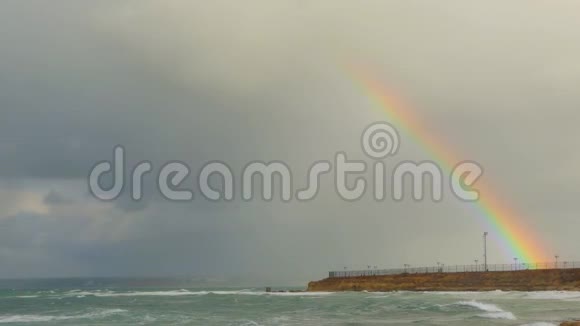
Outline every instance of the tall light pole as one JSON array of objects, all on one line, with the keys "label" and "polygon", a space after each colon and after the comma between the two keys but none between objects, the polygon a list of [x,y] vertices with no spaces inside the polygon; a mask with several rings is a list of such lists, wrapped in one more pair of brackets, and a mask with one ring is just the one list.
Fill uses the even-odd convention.
[{"label": "tall light pole", "polygon": [[555,257],[555,267],[557,270],[558,266],[558,261],[559,255],[556,254],[554,257]]},{"label": "tall light pole", "polygon": [[488,271],[487,262],[487,243],[486,239],[488,234],[488,232],[484,232],[483,235],[484,253],[484,271],[486,272]]},{"label": "tall light pole", "polygon": [[478,270],[478,261],[480,261],[476,259],[477,260],[474,260],[476,269],[476,273]]},{"label": "tall light pole", "polygon": [[518,265],[517,264],[518,258],[514,258],[514,270],[518,270]]}]

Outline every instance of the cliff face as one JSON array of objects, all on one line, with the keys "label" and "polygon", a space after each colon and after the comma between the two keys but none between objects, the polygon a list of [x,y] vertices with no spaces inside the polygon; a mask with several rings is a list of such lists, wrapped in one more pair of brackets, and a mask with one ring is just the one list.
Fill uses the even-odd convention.
[{"label": "cliff face", "polygon": [[502,272],[441,273],[431,274],[405,274],[381,276],[371,276],[347,278],[329,278],[322,280],[308,283],[308,291],[379,291],[383,292],[396,291],[491,291],[495,290],[512,291],[536,291],[559,290],[580,290],[580,269],[563,269],[559,270],[533,270]]}]

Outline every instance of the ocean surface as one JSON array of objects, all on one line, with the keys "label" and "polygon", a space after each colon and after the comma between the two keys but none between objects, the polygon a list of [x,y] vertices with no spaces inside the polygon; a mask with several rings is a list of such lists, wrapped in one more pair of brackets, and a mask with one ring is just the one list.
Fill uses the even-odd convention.
[{"label": "ocean surface", "polygon": [[423,293],[415,292],[369,293],[265,293],[263,288],[158,288],[149,286],[136,288],[122,287],[102,288],[97,284],[76,288],[59,288],[58,284],[53,284],[51,288],[35,288],[34,284],[14,289],[4,284],[0,292],[0,323],[10,325],[233,325],[241,326],[276,325],[396,325],[416,324],[421,325],[556,325],[562,320],[580,319],[580,292],[503,292],[499,291],[478,293],[444,292]]}]

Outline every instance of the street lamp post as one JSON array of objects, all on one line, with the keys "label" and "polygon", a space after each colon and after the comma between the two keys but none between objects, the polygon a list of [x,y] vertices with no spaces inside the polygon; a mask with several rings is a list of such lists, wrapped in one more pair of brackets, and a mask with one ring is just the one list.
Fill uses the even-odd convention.
[{"label": "street lamp post", "polygon": [[555,267],[557,270],[558,266],[558,261],[559,255],[556,254],[554,257],[555,257]]},{"label": "street lamp post", "polygon": [[480,261],[476,259],[475,261],[474,259],[475,265],[476,273],[478,270],[478,261]]},{"label": "street lamp post", "polygon": [[518,262],[517,264],[518,258],[514,258],[514,270],[518,270]]},{"label": "street lamp post", "polygon": [[488,234],[488,232],[484,232],[483,235],[484,253],[483,255],[484,259],[484,271],[486,272],[488,271],[487,260],[487,243],[486,239]]}]

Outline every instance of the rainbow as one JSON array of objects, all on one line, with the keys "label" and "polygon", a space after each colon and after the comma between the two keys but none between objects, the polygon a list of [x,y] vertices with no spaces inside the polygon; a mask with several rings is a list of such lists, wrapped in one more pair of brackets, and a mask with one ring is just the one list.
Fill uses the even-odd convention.
[{"label": "rainbow", "polygon": [[[520,262],[535,263],[544,261],[548,257],[539,243],[539,239],[526,225],[520,216],[504,202],[501,201],[497,191],[495,191],[481,178],[476,185],[481,197],[473,204],[476,211],[476,216],[483,220],[485,226],[491,228],[489,233],[499,240],[506,256],[510,259],[517,257]],[[382,83],[364,70],[359,67],[354,68],[349,66],[347,70],[354,80],[374,102],[388,114],[390,122],[398,127],[429,154],[438,164],[445,173],[450,173],[458,163],[462,161],[448,146],[429,131],[419,117],[399,97],[394,94]]]}]

